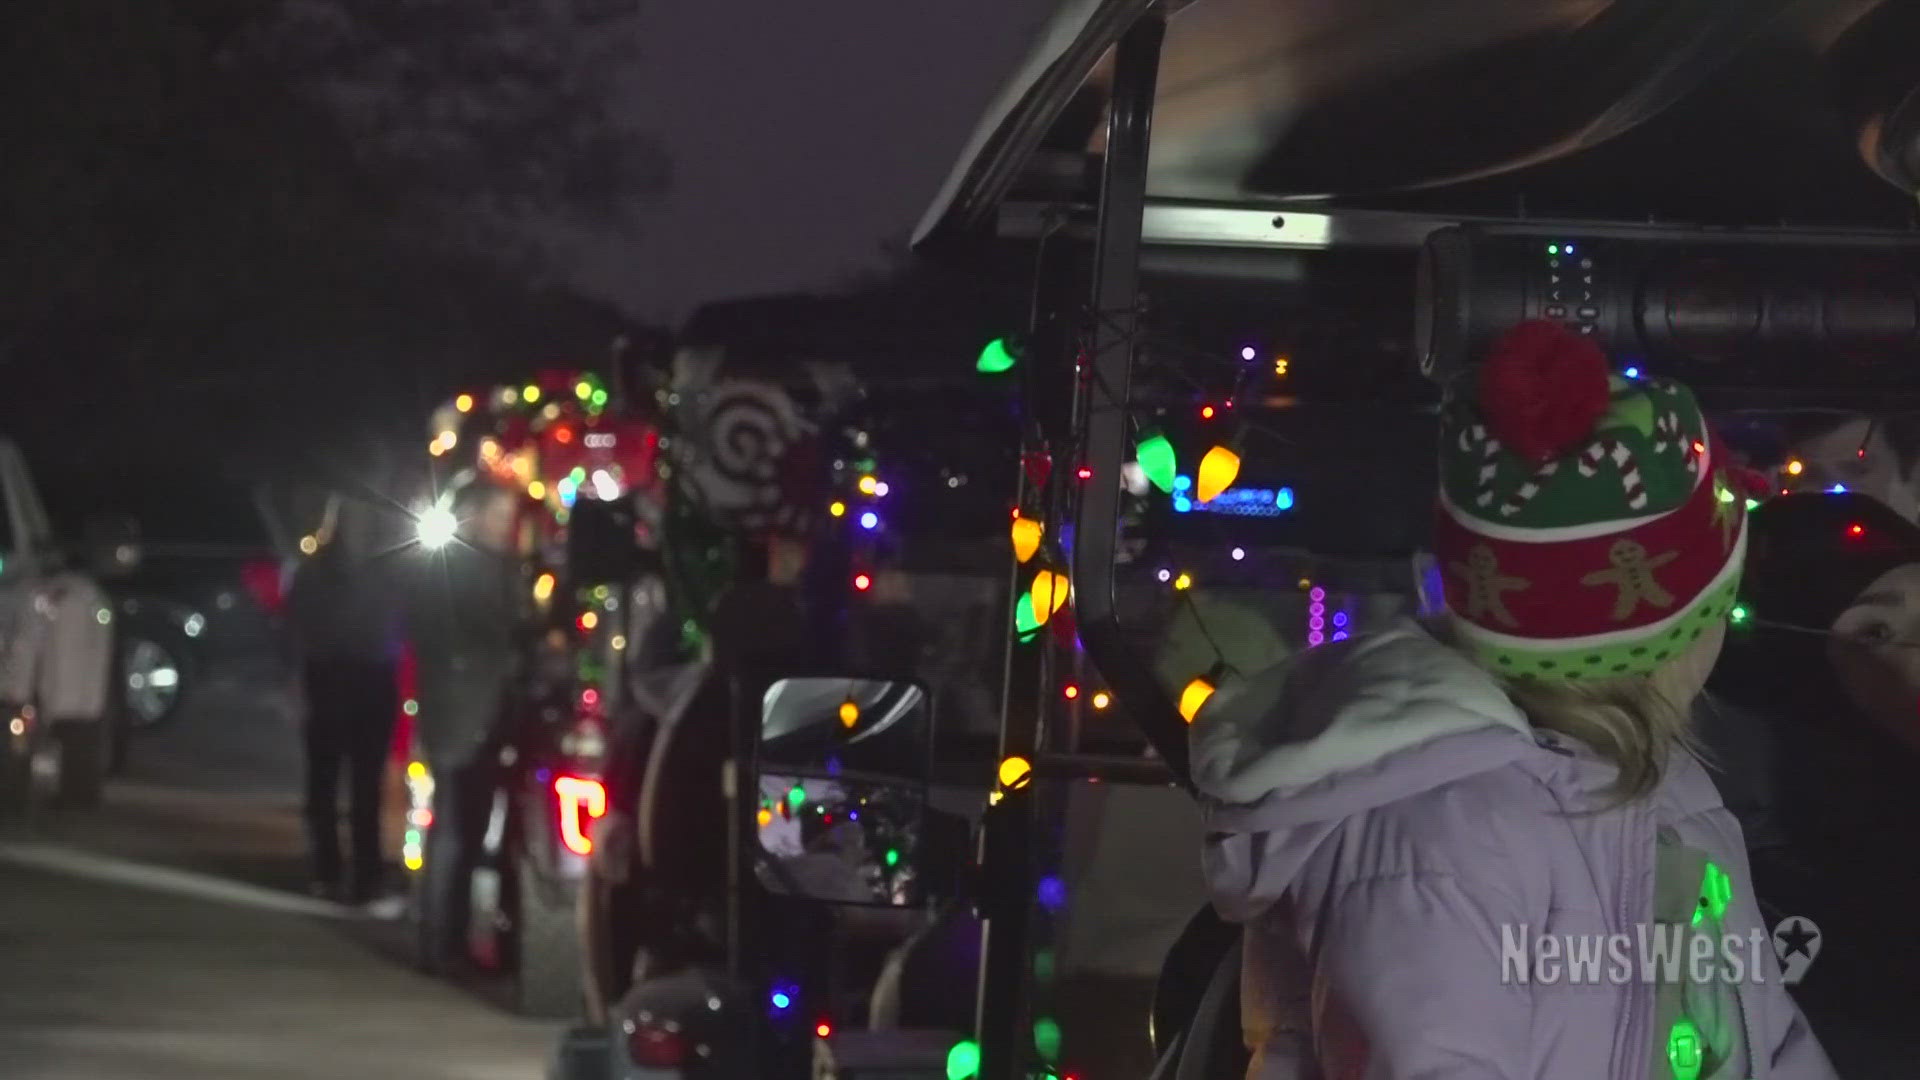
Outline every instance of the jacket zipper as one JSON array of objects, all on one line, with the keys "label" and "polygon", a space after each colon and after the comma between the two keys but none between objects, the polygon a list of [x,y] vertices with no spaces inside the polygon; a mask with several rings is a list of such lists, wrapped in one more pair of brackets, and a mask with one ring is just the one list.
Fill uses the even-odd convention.
[{"label": "jacket zipper", "polygon": [[[1622,879],[1624,885],[1616,907],[1616,932],[1631,933],[1638,922],[1647,922],[1651,915],[1651,882],[1648,863],[1658,838],[1654,835],[1655,821],[1650,807],[1643,805],[1635,808],[1624,826],[1624,860],[1627,872]],[[1670,1080],[1666,1077],[1653,1078],[1648,1075],[1654,1051],[1645,1033],[1646,1018],[1652,1011],[1643,980],[1637,977],[1627,980],[1623,1003],[1624,1015],[1614,1053],[1617,1066],[1612,1074],[1620,1080]]]}]

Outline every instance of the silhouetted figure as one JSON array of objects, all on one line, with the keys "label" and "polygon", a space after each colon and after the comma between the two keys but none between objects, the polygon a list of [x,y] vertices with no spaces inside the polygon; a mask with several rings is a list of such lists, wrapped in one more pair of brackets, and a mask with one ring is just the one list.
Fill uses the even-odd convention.
[{"label": "silhouetted figure", "polygon": [[492,794],[503,703],[518,669],[523,594],[522,565],[513,548],[517,504],[511,493],[483,482],[464,488],[453,509],[460,522],[459,537],[439,551],[423,552],[414,562],[408,626],[420,668],[418,738],[434,782],[431,823],[426,842],[421,920],[423,964],[436,971],[464,952],[470,913],[470,883],[484,838]]},{"label": "silhouetted figure", "polygon": [[[383,771],[397,713],[397,612],[367,510],[349,510],[319,550],[297,569],[288,598],[288,611],[300,652],[307,707],[304,735],[306,758],[305,806],[312,854],[314,892],[358,904],[377,897],[383,886],[384,860],[381,845],[381,806]],[[344,881],[338,826],[341,772],[348,777],[352,864]]]}]

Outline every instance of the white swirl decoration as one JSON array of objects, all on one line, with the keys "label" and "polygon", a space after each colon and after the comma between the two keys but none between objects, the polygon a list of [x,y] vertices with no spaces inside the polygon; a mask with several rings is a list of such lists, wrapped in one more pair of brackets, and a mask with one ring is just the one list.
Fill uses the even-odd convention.
[{"label": "white swirl decoration", "polygon": [[781,460],[791,446],[803,436],[807,427],[790,397],[779,387],[765,383],[728,380],[703,392],[703,452],[694,469],[695,479],[711,511],[750,518],[779,513],[782,494],[780,483]]}]

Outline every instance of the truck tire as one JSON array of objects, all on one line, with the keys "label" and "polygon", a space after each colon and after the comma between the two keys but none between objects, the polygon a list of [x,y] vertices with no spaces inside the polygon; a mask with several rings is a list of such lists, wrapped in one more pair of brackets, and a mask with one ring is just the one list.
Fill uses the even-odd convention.
[{"label": "truck tire", "polygon": [[111,752],[108,720],[55,720],[50,733],[60,744],[61,758],[56,802],[62,807],[70,809],[93,809],[101,805]]},{"label": "truck tire", "polygon": [[515,892],[513,970],[515,1011],[530,1017],[565,1019],[579,1017],[583,1010],[583,987],[575,889],[544,880],[534,860],[524,851],[515,858]]}]

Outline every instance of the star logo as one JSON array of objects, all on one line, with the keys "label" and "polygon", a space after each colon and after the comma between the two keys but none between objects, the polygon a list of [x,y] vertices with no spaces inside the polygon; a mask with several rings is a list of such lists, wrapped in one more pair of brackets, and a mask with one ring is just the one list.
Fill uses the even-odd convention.
[{"label": "star logo", "polygon": [[1789,986],[1798,984],[1821,950],[1823,938],[1818,926],[1805,917],[1792,916],[1783,920],[1774,927],[1772,935],[1776,954],[1781,964],[1784,983]]}]

